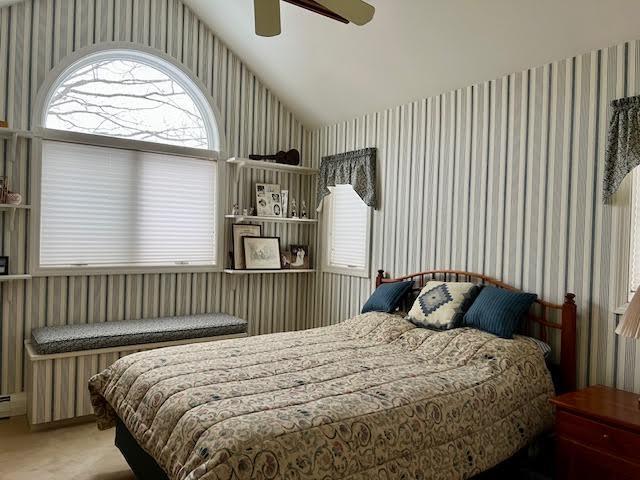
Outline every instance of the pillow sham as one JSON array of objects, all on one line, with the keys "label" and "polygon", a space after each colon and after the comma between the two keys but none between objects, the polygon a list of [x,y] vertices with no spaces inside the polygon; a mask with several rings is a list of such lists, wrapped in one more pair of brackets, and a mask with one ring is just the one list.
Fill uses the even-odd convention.
[{"label": "pillow sham", "polygon": [[480,290],[479,286],[470,282],[455,282],[429,281],[425,285],[416,299],[406,318],[417,326],[438,330],[447,330],[459,327],[465,313],[470,306]]},{"label": "pillow sham", "polygon": [[403,298],[406,294],[413,287],[414,281],[402,281],[404,282],[383,283],[376,288],[363,307],[361,313],[365,313],[373,311],[392,313],[397,309]]},{"label": "pillow sham", "polygon": [[500,337],[510,339],[519,328],[524,317],[538,296],[530,293],[512,291],[492,286],[485,286],[464,316],[464,324],[496,335]]}]

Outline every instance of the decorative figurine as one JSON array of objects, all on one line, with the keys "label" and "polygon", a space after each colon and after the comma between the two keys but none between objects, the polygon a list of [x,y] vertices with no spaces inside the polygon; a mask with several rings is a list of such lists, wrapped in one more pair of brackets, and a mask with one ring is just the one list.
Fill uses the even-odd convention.
[{"label": "decorative figurine", "polygon": [[295,199],[293,198],[292,198],[290,203],[291,205],[291,217],[294,218],[298,218],[297,213],[297,204]]},{"label": "decorative figurine", "polygon": [[255,207],[251,206],[249,209],[249,216],[255,216]]},{"label": "decorative figurine", "polygon": [[232,215],[235,216],[239,215],[239,208],[238,203],[234,203],[233,206],[232,211]]},{"label": "decorative figurine", "polygon": [[301,203],[301,218],[305,219],[306,217],[307,219],[307,208],[305,200],[302,200]]},{"label": "decorative figurine", "polygon": [[243,211],[242,215],[246,217],[247,215],[248,217],[248,209],[244,208],[246,209],[243,209]]}]

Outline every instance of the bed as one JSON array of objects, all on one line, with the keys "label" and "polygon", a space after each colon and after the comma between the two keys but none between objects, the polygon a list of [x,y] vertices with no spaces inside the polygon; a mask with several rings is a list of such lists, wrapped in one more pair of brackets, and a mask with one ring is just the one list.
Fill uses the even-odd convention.
[{"label": "bed", "polygon": [[[553,425],[553,411],[548,399],[555,393],[551,375],[540,350],[523,335],[508,341],[475,329],[465,328],[438,332],[417,327],[396,314],[370,312],[329,327],[155,350],[125,356],[89,381],[92,403],[100,429],[117,426],[119,446],[138,477],[177,480],[262,479],[436,479],[469,478],[504,461]],[[539,331],[558,330],[561,336],[561,389],[571,389],[575,381],[575,304],[570,294],[562,306],[540,301],[530,319]],[[415,279],[417,288],[427,278],[457,276],[510,288],[483,275],[440,270],[403,277]],[[380,274],[377,283],[397,281]]]}]

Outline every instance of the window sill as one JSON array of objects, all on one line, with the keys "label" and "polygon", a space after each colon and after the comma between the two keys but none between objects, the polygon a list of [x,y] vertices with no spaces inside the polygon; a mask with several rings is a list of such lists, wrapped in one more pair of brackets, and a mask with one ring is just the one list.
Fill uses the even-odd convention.
[{"label": "window sill", "polygon": [[32,273],[32,277],[71,276],[113,275],[134,274],[152,274],[175,273],[219,273],[223,270],[220,266],[210,265],[177,265],[175,266],[126,266],[104,267],[75,267],[53,268],[36,268]]},{"label": "window sill", "polygon": [[329,273],[347,276],[363,278],[370,278],[370,275],[368,269],[355,269],[343,267],[328,266],[324,265],[321,270],[324,273]]}]

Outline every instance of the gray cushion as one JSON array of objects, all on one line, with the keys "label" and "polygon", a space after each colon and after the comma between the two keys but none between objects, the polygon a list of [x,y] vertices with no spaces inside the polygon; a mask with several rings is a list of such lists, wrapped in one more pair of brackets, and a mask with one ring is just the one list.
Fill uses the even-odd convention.
[{"label": "gray cushion", "polygon": [[148,319],[104,322],[98,323],[43,327],[32,330],[32,345],[39,354],[47,354],[151,343],[243,333],[247,332],[247,321],[230,315],[219,313]]}]

